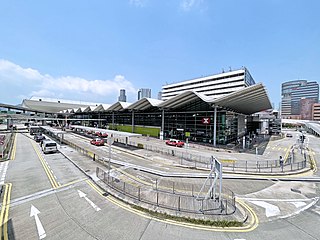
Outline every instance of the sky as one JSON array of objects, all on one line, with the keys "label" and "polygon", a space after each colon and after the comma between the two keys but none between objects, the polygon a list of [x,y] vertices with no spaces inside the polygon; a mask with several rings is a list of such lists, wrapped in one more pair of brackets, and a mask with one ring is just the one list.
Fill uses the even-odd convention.
[{"label": "sky", "polygon": [[257,83],[261,82],[265,85],[272,103],[278,108],[281,97],[281,83],[292,80],[303,79],[314,81],[320,81],[320,0],[160,0],[53,0],[42,1],[32,0],[0,0],[0,103],[19,104],[22,100],[33,96],[112,104],[117,102],[120,88],[126,89],[128,102],[136,102],[138,88],[152,88],[152,98],[156,98],[163,85],[240,68],[245,65]]}]

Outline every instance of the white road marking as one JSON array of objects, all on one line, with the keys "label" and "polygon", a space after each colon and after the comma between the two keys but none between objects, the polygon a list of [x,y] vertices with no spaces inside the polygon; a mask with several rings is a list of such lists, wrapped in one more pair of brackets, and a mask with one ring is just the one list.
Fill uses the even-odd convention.
[{"label": "white road marking", "polygon": [[313,209],[311,210],[319,215],[320,215],[320,207],[318,206],[317,205],[315,209]]},{"label": "white road marking", "polygon": [[262,201],[249,201],[252,203],[263,208],[265,208],[265,213],[267,217],[271,217],[276,216],[280,214],[280,210],[279,207],[276,206],[266,202]]},{"label": "white road marking", "polygon": [[101,209],[89,199],[86,197],[86,194],[79,190],[78,189],[78,193],[80,198],[84,198],[96,211],[100,211]]},{"label": "white road marking", "polygon": [[9,161],[5,161],[7,162],[2,162],[1,164],[1,168],[0,173],[0,175],[2,171],[2,174],[0,180],[0,184],[4,184],[4,182],[6,174],[8,167]]},{"label": "white road marking", "polygon": [[302,207],[306,205],[306,203],[304,202],[298,201],[300,202],[289,202],[292,204],[297,208],[298,208]]},{"label": "white road marking", "polygon": [[39,213],[40,215],[40,211],[37,208],[32,205],[31,206],[30,217],[33,217],[34,216],[36,223],[37,228],[39,237],[39,239],[42,239],[46,237],[46,234],[44,229],[38,216]]},{"label": "white road marking", "polygon": [[299,213],[304,211],[308,209],[317,203],[319,199],[319,197],[314,198],[312,199],[313,201],[307,205],[306,205],[302,208],[301,208],[297,211],[291,214],[286,215],[281,217],[281,218],[285,218],[293,216],[299,214]]}]

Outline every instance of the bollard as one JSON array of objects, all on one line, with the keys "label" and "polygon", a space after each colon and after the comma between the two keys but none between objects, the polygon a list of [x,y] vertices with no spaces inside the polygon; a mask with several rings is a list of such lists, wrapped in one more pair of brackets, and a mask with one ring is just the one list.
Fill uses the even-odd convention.
[{"label": "bollard", "polygon": [[140,193],[141,190],[139,186],[138,191],[138,199],[140,202],[141,198],[141,191]]},{"label": "bollard", "polygon": [[156,195],[157,197],[156,198],[157,206],[159,206],[158,200],[159,196],[158,197],[159,193],[158,190]]}]

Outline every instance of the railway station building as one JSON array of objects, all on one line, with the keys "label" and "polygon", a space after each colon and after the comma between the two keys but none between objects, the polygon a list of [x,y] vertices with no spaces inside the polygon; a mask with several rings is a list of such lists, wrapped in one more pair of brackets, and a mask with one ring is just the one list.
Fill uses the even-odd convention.
[{"label": "railway station building", "polygon": [[257,133],[261,127],[262,123],[251,115],[272,108],[266,89],[262,83],[256,83],[247,69],[242,69],[200,78],[163,86],[162,92],[163,100],[148,98],[143,98],[133,103],[119,101],[112,104],[77,104],[73,102],[55,101],[50,101],[35,99],[24,100],[22,105],[27,108],[39,109],[59,119],[66,119],[67,124],[79,124],[91,127],[99,127],[108,129],[142,134],[163,139],[172,138],[215,145],[219,144],[223,145],[237,141],[248,133]]}]

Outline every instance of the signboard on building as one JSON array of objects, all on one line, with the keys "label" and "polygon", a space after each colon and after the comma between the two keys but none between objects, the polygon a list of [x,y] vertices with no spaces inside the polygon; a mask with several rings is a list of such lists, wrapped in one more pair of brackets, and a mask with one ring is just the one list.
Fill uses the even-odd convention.
[{"label": "signboard on building", "polygon": [[205,124],[210,124],[210,118],[208,117],[203,117],[202,119],[202,123]]}]

